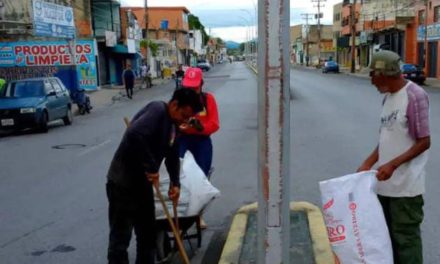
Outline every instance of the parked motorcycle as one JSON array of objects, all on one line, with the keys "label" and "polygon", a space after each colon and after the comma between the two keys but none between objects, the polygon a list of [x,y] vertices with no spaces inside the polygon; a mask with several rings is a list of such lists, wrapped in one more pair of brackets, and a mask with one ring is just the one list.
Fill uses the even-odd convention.
[{"label": "parked motorcycle", "polygon": [[90,113],[90,112],[93,107],[91,106],[90,97],[86,94],[84,89],[77,89],[73,91],[71,91],[71,98],[73,102],[73,103],[77,104],[79,114],[83,115],[86,113]]}]

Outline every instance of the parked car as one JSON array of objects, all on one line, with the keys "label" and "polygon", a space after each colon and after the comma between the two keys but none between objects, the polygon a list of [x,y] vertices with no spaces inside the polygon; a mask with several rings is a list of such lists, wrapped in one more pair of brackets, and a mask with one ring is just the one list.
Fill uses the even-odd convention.
[{"label": "parked car", "polygon": [[402,74],[404,78],[412,81],[421,85],[425,82],[426,78],[425,74],[421,66],[407,63],[402,63],[400,66]]},{"label": "parked car", "polygon": [[332,72],[339,73],[339,65],[334,61],[326,61],[323,66],[322,68],[322,72],[325,73]]},{"label": "parked car", "polygon": [[72,105],[69,92],[59,78],[53,77],[46,78],[36,78],[11,81],[6,88],[6,92],[0,99],[0,129],[6,130],[30,128],[36,128],[43,132],[48,132],[48,123],[53,120],[62,119],[65,125],[69,125],[73,122]]},{"label": "parked car", "polygon": [[211,67],[210,63],[206,60],[199,60],[197,63],[197,67],[201,69],[203,71],[209,71]]}]

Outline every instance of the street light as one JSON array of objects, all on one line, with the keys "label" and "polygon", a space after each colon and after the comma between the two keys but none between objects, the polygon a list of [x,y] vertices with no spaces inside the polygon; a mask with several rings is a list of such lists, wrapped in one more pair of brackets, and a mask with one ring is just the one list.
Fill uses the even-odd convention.
[{"label": "street light", "polygon": [[241,19],[247,24],[246,29],[246,37],[245,48],[246,60],[248,64],[249,62],[249,56],[252,52],[250,44],[250,40],[252,37],[252,30],[250,30],[250,26],[251,24],[248,19],[245,18],[241,16],[238,17]]},{"label": "street light", "polygon": [[245,12],[248,14],[251,19],[251,22],[253,19],[253,23],[250,23],[255,30],[250,31],[253,33],[251,34],[252,42],[256,44],[255,45],[254,50],[251,44],[251,47],[250,52],[252,55],[253,57],[254,51],[257,53],[257,40],[256,42],[257,36],[257,26],[256,26],[258,21],[257,20],[257,12],[256,7],[254,2],[252,0],[252,2],[254,5],[255,12],[253,16],[249,10],[245,9],[240,9],[240,11]]},{"label": "street light", "polygon": [[248,54],[249,54],[248,50],[249,46],[248,48],[249,38],[249,31],[248,26],[247,26],[244,24],[238,24],[240,27],[245,28],[246,32],[246,33],[244,41],[243,52],[246,59],[247,59]]}]

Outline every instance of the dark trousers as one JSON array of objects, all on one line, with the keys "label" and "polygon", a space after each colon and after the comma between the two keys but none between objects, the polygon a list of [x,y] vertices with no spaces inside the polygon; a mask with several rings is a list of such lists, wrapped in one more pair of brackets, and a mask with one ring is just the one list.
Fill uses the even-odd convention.
[{"label": "dark trousers", "polygon": [[424,201],[422,195],[420,195],[413,197],[390,197],[378,196],[382,206],[386,220],[390,235],[393,249],[394,261],[395,264],[423,264],[422,243],[420,228],[424,216],[423,209]]},{"label": "dark trousers", "polygon": [[143,76],[142,79],[142,83],[140,87],[141,89],[145,84],[145,88],[151,88],[152,86],[152,82],[151,77],[147,75],[148,76]]},{"label": "dark trousers", "polygon": [[128,98],[132,98],[133,94],[133,86],[126,85],[125,87],[127,95]]},{"label": "dark trousers", "polygon": [[140,192],[125,189],[109,181],[106,186],[109,205],[109,218],[110,230],[108,252],[108,264],[129,264],[127,248],[129,247],[133,228],[136,236],[136,264],[155,264],[155,214],[153,192],[151,184],[144,191]]},{"label": "dark trousers", "polygon": [[181,135],[178,142],[179,144],[179,149],[180,157],[183,158],[185,153],[187,150],[191,152],[196,162],[205,174],[207,176],[208,176],[212,163],[213,150],[211,138],[209,136],[189,135]]}]

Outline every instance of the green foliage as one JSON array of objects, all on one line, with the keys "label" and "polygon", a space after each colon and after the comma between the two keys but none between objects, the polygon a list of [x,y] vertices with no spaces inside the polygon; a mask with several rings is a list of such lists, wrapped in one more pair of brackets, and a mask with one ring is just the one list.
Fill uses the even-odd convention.
[{"label": "green foliage", "polygon": [[198,17],[191,14],[188,17],[189,29],[192,30],[201,30],[203,38],[203,45],[207,45],[206,44],[209,39],[209,35],[206,33],[205,28],[201,23]]},{"label": "green foliage", "polygon": [[240,43],[239,49],[241,53],[242,52],[243,53],[245,49],[245,43]]},{"label": "green foliage", "polygon": [[140,47],[145,49],[149,48],[151,52],[153,57],[156,57],[158,53],[159,46],[158,44],[153,42],[154,41],[142,39],[140,42]]},{"label": "green foliage", "polygon": [[239,56],[242,52],[238,49],[228,49],[227,51],[227,55],[230,56]]}]

